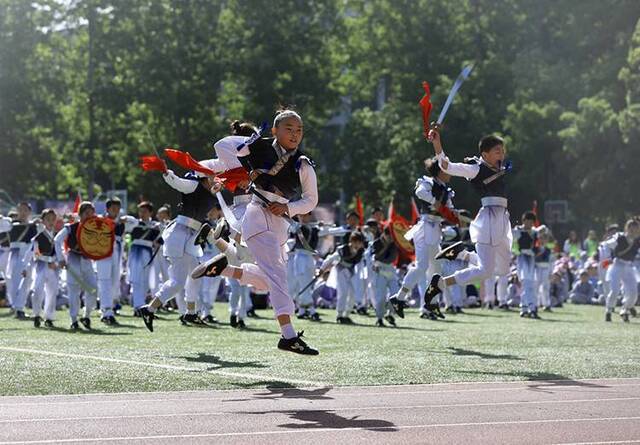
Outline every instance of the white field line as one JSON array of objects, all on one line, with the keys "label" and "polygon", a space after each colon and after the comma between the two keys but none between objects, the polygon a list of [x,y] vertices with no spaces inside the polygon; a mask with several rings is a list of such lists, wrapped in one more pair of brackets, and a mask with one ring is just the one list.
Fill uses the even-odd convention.
[{"label": "white field line", "polygon": [[210,370],[198,368],[155,363],[111,358],[80,354],[75,354],[47,351],[28,349],[9,347],[0,347],[0,350],[15,352],[54,356],[89,360],[102,362],[115,363],[179,371],[202,372],[229,377],[256,380],[275,380],[296,385],[319,386],[323,383],[317,382],[264,375],[232,372],[219,370]]}]

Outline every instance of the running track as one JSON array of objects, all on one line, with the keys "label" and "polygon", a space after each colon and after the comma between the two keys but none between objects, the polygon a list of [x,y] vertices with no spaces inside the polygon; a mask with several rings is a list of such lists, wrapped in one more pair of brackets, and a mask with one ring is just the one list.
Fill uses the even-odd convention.
[{"label": "running track", "polygon": [[249,390],[106,394],[67,396],[0,397],[0,443],[95,443],[214,444],[301,443],[305,445],[335,443],[387,443],[404,444],[445,443],[454,444],[623,443],[640,443],[640,379],[572,380],[551,380],[523,382],[320,388],[274,388]]}]

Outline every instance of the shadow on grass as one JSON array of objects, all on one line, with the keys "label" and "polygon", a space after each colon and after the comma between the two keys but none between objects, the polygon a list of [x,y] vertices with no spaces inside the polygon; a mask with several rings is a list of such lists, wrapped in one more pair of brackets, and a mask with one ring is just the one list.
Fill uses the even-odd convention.
[{"label": "shadow on grass", "polygon": [[465,374],[502,376],[517,377],[528,381],[527,388],[532,391],[553,392],[553,388],[564,387],[569,387],[574,386],[592,388],[608,388],[608,386],[584,381],[575,380],[571,378],[558,374],[546,372],[526,371],[501,372],[483,371],[471,371],[459,370],[458,372]]},{"label": "shadow on grass", "polygon": [[[65,331],[71,334],[87,335],[108,336],[119,336],[132,335],[132,332],[126,332],[106,331],[97,329],[93,329],[89,330],[81,329],[74,331],[68,329]],[[54,328],[51,330],[58,330],[62,331],[62,328]]]},{"label": "shadow on grass", "polygon": [[213,371],[228,368],[265,368],[268,366],[255,361],[243,362],[225,360],[218,356],[205,353],[199,353],[195,356],[174,356],[173,358],[183,359],[188,362],[203,363],[216,365],[205,369],[208,371]]},{"label": "shadow on grass", "polygon": [[[351,327],[359,328],[382,329],[378,327],[373,324],[362,324],[358,323],[350,324],[340,324],[333,322],[322,320],[320,321],[310,322],[313,324],[326,324],[335,326],[341,328],[353,328]],[[386,328],[393,330],[406,330],[428,332],[438,332],[443,330],[441,329],[425,329],[407,326],[398,325],[394,327],[388,324],[387,323]],[[401,323],[401,319],[396,319],[396,321]]]},{"label": "shadow on grass", "polygon": [[451,352],[452,355],[459,356],[467,356],[476,357],[484,359],[489,359],[512,360],[523,360],[522,358],[514,355],[508,354],[492,354],[476,351],[459,348],[454,348],[450,347],[446,349]]}]

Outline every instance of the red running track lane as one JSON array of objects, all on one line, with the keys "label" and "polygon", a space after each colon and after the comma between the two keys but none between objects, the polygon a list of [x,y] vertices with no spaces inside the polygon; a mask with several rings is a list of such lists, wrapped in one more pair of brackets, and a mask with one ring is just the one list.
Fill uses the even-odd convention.
[{"label": "red running track lane", "polygon": [[523,382],[320,388],[275,388],[248,390],[105,394],[66,396],[0,397],[0,443],[97,443],[218,444],[301,443],[305,445],[334,443],[469,444],[640,443],[640,378],[634,379],[574,380],[556,380]]}]

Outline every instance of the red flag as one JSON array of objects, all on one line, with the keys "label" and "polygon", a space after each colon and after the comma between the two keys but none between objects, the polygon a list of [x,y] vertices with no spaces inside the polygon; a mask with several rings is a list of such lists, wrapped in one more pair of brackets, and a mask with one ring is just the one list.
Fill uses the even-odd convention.
[{"label": "red flag", "polygon": [[430,101],[430,89],[429,84],[425,81],[423,81],[422,85],[425,92],[424,96],[422,98],[419,102],[419,104],[422,110],[422,114],[424,133],[425,137],[427,137],[430,130],[430,114],[432,109],[432,105]]},{"label": "red flag", "polygon": [[444,205],[441,205],[437,210],[440,215],[446,220],[451,223],[455,225],[458,225],[460,221],[458,217],[451,209]]},{"label": "red flag", "polygon": [[78,191],[76,196],[72,213],[78,213],[80,205],[82,201],[80,192]]},{"label": "red flag", "polygon": [[395,263],[397,265],[409,263],[415,259],[415,251],[413,245],[404,236],[410,227],[410,223],[403,217],[397,214],[392,200],[389,207],[388,218],[388,225],[390,233],[399,251],[399,255]]},{"label": "red flag", "polygon": [[420,217],[420,213],[419,212],[415,201],[414,198],[411,198],[411,221],[414,225],[415,224],[419,221]]},{"label": "red flag", "polygon": [[244,168],[240,167],[238,168],[232,169],[218,175],[218,177],[224,180],[224,187],[234,193],[239,183],[243,181],[248,181],[249,177],[247,172]]},{"label": "red flag", "polygon": [[362,226],[364,225],[364,213],[362,201],[359,195],[360,194],[356,194],[356,211],[358,215],[359,219],[359,225]]},{"label": "red flag", "polygon": [[196,171],[210,176],[215,176],[215,172],[199,163],[187,152],[183,152],[175,149],[167,148],[164,153],[174,162],[178,165],[188,170]]},{"label": "red flag", "polygon": [[532,213],[534,213],[535,217],[535,221],[534,225],[535,227],[539,227],[541,225],[540,221],[538,217],[538,205],[537,200],[534,200],[533,202]]},{"label": "red flag", "polygon": [[141,166],[144,171],[159,171],[165,173],[167,169],[166,163],[158,157],[154,155],[150,156],[144,156],[140,157],[141,162]]}]

